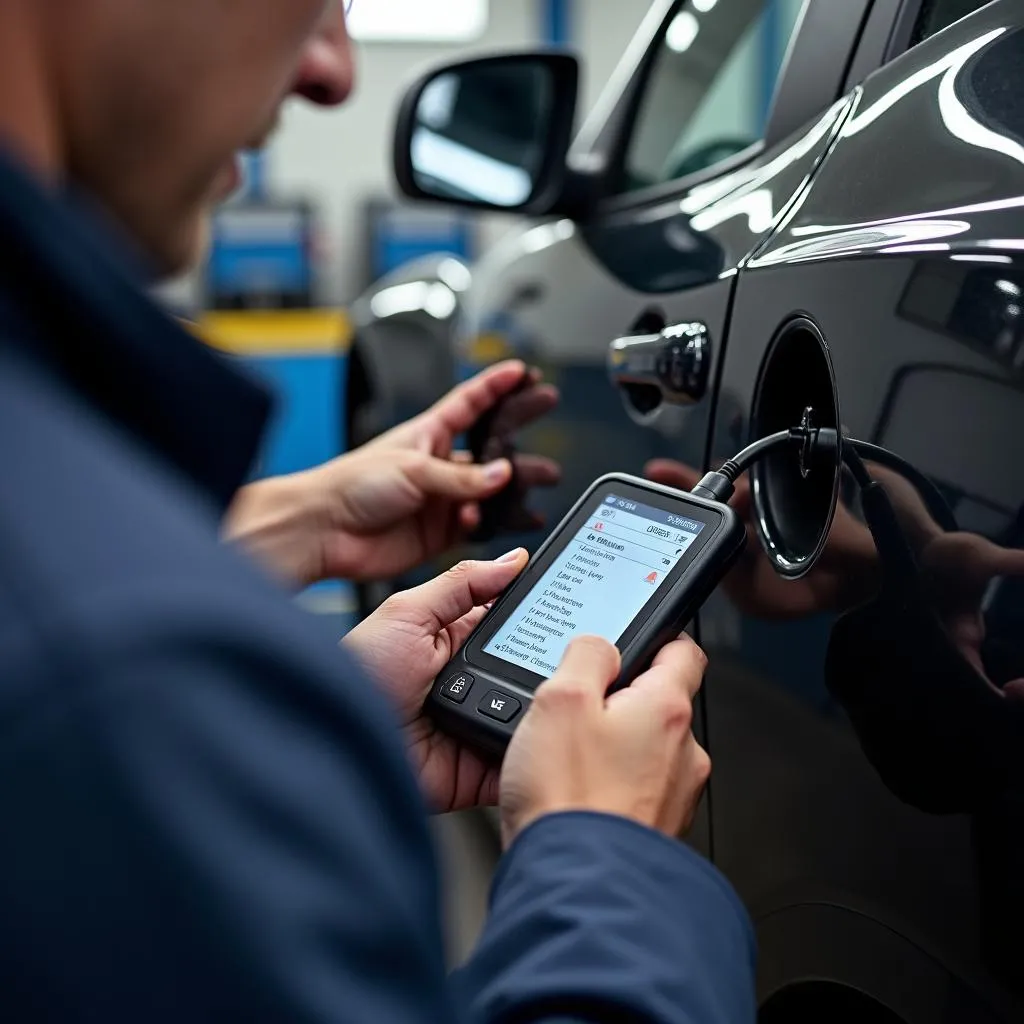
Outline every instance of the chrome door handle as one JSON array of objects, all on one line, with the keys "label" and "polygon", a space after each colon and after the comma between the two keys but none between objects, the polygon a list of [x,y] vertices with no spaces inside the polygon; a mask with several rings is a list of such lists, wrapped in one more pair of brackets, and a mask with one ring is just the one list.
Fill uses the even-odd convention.
[{"label": "chrome door handle", "polygon": [[706,393],[712,356],[711,342],[707,326],[699,321],[669,326],[659,333],[623,337],[612,342],[609,350],[608,363],[609,376],[618,387],[640,386],[657,388],[665,402],[680,405],[689,405],[700,401]]}]

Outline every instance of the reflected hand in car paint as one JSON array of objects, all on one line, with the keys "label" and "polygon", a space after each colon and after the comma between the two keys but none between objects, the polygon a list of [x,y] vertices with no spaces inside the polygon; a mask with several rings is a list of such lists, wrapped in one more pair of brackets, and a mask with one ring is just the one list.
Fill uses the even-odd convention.
[{"label": "reflected hand in car paint", "polygon": [[[753,507],[749,477],[746,473],[738,482],[731,504],[742,516],[747,526],[748,542],[744,556],[723,583],[724,592],[743,614],[766,620],[792,620],[826,612],[836,612],[852,606],[869,597],[877,583],[877,554],[869,532],[842,504],[838,505],[828,543],[814,568],[802,579],[790,581],[779,576],[762,549],[753,521]],[[647,465],[645,475],[656,482],[687,491],[697,484],[703,474],[692,467],[673,460],[657,459]]]},{"label": "reflected hand in car paint", "polygon": [[[982,602],[993,581],[1006,577],[1024,577],[1024,551],[1000,546],[979,535],[965,531],[945,532],[933,519],[923,499],[911,483],[892,470],[868,462],[867,469],[886,489],[901,527],[918,564],[924,591],[958,652],[998,695],[1024,697],[1024,678],[997,682],[989,678],[983,655],[986,636]],[[874,597],[880,583],[879,555],[869,529],[843,502],[839,503],[824,553],[805,578],[791,582],[778,576],[760,546],[752,521],[752,505],[749,478],[739,480],[732,504],[747,522],[749,544],[745,556],[723,584],[724,591],[744,614],[767,620],[799,619],[822,613],[840,614]],[[703,474],[674,460],[654,460],[646,466],[645,475],[656,482],[689,491]]]}]

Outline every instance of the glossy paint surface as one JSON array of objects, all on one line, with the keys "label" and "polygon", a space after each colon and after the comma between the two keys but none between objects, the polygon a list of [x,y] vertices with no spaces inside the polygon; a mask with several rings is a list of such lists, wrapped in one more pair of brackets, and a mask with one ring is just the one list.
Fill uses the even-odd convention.
[{"label": "glossy paint surface", "polygon": [[[1020,4],[995,4],[908,53],[867,81],[812,184],[740,275],[720,391],[723,402],[748,411],[766,345],[773,332],[799,311],[814,319],[827,342],[838,387],[841,421],[852,434],[894,450],[938,486],[957,519],[958,531],[943,531],[907,480],[868,463],[886,488],[917,571],[904,577],[877,548],[849,487],[821,559],[806,580],[785,584],[747,573],[706,607],[702,623],[714,670],[708,681],[709,726],[716,767],[713,824],[716,857],[757,914],[763,945],[762,986],[766,996],[813,976],[859,988],[906,1020],[1009,1021],[1024,1015],[1024,667],[1024,394],[1021,390],[1024,229],[1024,25]],[[713,437],[713,457],[730,455],[735,442],[727,430]]]}]

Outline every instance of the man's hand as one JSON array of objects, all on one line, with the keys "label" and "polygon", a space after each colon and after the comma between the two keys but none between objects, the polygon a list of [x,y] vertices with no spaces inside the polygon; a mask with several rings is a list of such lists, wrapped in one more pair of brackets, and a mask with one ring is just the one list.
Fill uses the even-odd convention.
[{"label": "man's hand", "polygon": [[433,722],[422,714],[422,705],[435,678],[481,620],[488,606],[515,578],[528,562],[527,552],[519,548],[495,562],[464,562],[423,586],[393,596],[345,637],[343,644],[355,654],[391,696],[406,727],[411,759],[426,798],[440,813],[496,803],[498,791],[498,771],[467,748],[437,729]]},{"label": "man's hand", "polygon": [[[559,402],[559,394],[555,387],[543,383],[539,369],[526,367],[520,360],[510,360],[495,365],[454,389],[423,414],[394,428],[365,445],[363,450],[379,454],[386,450],[414,450],[439,459],[465,461],[470,457],[465,453],[452,453],[456,438],[467,432],[486,414],[501,404],[499,421],[502,437],[508,437],[549,413]],[[516,454],[514,458],[517,485],[523,493],[536,486],[551,486],[559,482],[561,474],[560,467],[550,459],[530,454]],[[506,475],[500,486],[481,492],[476,500],[466,500],[458,511],[458,525],[461,537],[470,534],[480,523],[479,501],[492,496],[509,481]],[[535,520],[510,524],[513,529],[535,528],[543,523]]]},{"label": "man's hand", "polygon": [[[548,412],[559,401],[556,389],[539,383],[539,374],[514,361],[497,365],[455,389],[426,412],[352,452],[308,472],[256,483],[243,489],[228,514],[227,537],[242,542],[292,584],[301,586],[332,577],[361,581],[394,577],[444,552],[474,530],[480,519],[479,502],[497,494],[510,480],[513,467],[504,459],[484,467],[470,465],[464,455],[453,452],[454,440],[488,410],[520,386],[526,374],[533,383],[509,402],[520,428]],[[538,456],[525,455],[516,457],[516,472],[523,487],[550,486],[560,479],[559,465]]]},{"label": "man's hand", "polygon": [[659,652],[651,668],[629,687],[605,696],[620,669],[619,651],[611,644],[595,637],[580,637],[571,643],[556,674],[540,686],[508,749],[501,775],[501,809],[503,840],[507,846],[529,824],[547,814],[571,811],[592,811],[625,817],[674,837],[689,829],[711,768],[710,759],[692,734],[692,703],[700,687],[707,659],[688,637],[672,643]]}]

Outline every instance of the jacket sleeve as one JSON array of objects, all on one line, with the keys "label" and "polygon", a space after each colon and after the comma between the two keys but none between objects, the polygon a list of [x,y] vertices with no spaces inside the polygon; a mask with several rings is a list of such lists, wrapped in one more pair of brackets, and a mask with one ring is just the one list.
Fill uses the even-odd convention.
[{"label": "jacket sleeve", "polygon": [[[89,614],[121,626],[113,637],[67,637],[67,649],[48,659],[55,676],[19,712],[0,717],[0,941],[5,1019],[125,1022],[365,1022],[369,1024],[443,1024],[604,1019],[726,1024],[750,1019],[750,942],[740,909],[716,874],[680,846],[620,820],[576,814],[543,820],[521,836],[501,865],[485,939],[473,964],[454,981],[446,978],[437,876],[425,814],[393,721],[371,681],[304,617],[252,594],[164,584],[159,597],[97,598]],[[33,670],[20,671],[13,653],[4,670],[26,679]],[[25,664],[45,663],[34,651]]]},{"label": "jacket sleeve", "polygon": [[145,597],[95,611],[105,619],[121,615],[125,633],[90,644],[68,636],[74,674],[46,686],[46,699],[0,720],[0,908],[0,957],[5,1019],[125,1022],[365,1022],[375,1024],[447,1024],[461,1020],[446,976],[437,884],[426,813],[407,765],[397,727],[373,685],[316,625],[285,606],[235,592],[218,602],[207,592],[182,589],[174,600]]},{"label": "jacket sleeve", "polygon": [[572,813],[541,819],[519,836],[504,859],[494,883],[490,918],[475,957],[457,974],[462,996],[479,1021],[589,1024],[609,1020],[666,1024],[752,1024],[756,1017],[754,985],[755,949],[751,924],[739,900],[719,872],[684,845],[624,819],[588,813]]}]

